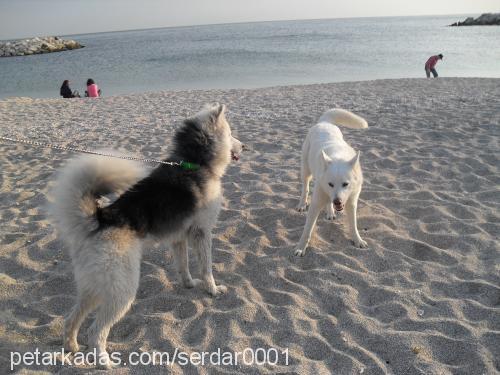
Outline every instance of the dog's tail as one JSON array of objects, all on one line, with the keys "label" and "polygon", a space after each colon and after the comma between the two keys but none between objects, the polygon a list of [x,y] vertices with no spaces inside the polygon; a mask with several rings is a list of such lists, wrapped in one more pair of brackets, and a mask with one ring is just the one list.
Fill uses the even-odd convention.
[{"label": "dog's tail", "polygon": [[335,109],[331,109],[327,111],[320,117],[319,122],[327,122],[332,124],[339,125],[354,129],[361,129],[369,127],[367,121],[363,118],[353,113],[343,109],[337,108]]},{"label": "dog's tail", "polygon": [[114,193],[121,194],[145,175],[145,169],[138,163],[127,160],[94,156],[84,156],[73,159],[63,168],[58,177],[52,194],[54,201],[49,208],[50,215],[65,241],[73,245],[79,243],[99,226],[95,216],[98,206],[98,199],[108,194]]}]

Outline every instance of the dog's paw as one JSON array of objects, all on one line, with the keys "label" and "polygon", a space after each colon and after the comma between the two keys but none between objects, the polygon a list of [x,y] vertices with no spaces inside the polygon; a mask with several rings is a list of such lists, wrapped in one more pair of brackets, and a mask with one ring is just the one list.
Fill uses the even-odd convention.
[{"label": "dog's paw", "polygon": [[227,293],[228,289],[226,286],[222,285],[218,285],[217,288],[217,295],[219,295]]},{"label": "dog's paw", "polygon": [[300,203],[296,208],[297,211],[299,212],[303,212],[307,211],[307,203],[305,204]]},{"label": "dog's paw", "polygon": [[182,281],[185,288],[191,289],[192,288],[197,287],[202,284],[202,280],[198,279],[186,279]]},{"label": "dog's paw", "polygon": [[109,355],[107,352],[103,352],[98,355],[98,359],[97,368],[104,370],[110,370],[114,368],[118,367],[118,364],[114,362],[110,359]]},{"label": "dog's paw", "polygon": [[217,285],[219,286],[214,286],[216,287],[212,289],[212,288],[208,291],[211,296],[216,297],[218,296],[226,293],[228,289],[227,288],[226,286],[222,285]]},{"label": "dog's paw", "polygon": [[65,341],[64,348],[67,352],[76,353],[80,351],[80,348],[77,342],[75,341],[71,342],[67,341]]},{"label": "dog's paw", "polygon": [[332,205],[330,203],[328,206],[327,204],[326,212],[325,216],[327,220],[333,220],[337,217],[336,216],[335,210],[334,210]]},{"label": "dog's paw", "polygon": [[296,249],[294,253],[295,256],[299,256],[302,257],[306,254],[306,250],[304,249]]},{"label": "dog's paw", "polygon": [[358,240],[354,240],[353,242],[356,247],[361,248],[367,248],[368,246],[367,242],[363,240],[360,237]]}]

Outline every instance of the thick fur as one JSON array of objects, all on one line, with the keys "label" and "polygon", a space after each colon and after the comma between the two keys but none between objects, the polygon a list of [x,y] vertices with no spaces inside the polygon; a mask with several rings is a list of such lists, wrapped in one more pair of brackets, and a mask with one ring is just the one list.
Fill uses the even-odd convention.
[{"label": "thick fur", "polygon": [[351,237],[357,247],[366,247],[367,243],[361,239],[357,227],[356,215],[358,198],[361,191],[363,179],[359,158],[359,152],[357,153],[346,143],[340,130],[334,123],[354,129],[368,128],[367,122],[362,118],[348,111],[340,109],[331,109],[324,113],[320,118],[318,123],[310,129],[303,145],[301,168],[302,192],[299,204],[297,208],[300,212],[305,211],[308,205],[309,183],[313,177],[315,181],[311,203],[307,215],[306,223],[298,245],[295,251],[295,255],[304,256],[319,214],[323,209],[327,209],[327,218],[332,220],[335,216],[335,211],[342,212],[345,206],[351,231]]},{"label": "thick fur", "polygon": [[[112,365],[105,347],[110,328],[127,312],[135,298],[139,282],[141,251],[144,240],[149,237],[166,243],[173,250],[179,274],[184,286],[189,288],[199,285],[214,296],[224,292],[226,288],[215,283],[212,273],[211,233],[219,212],[222,198],[221,178],[233,156],[236,160],[242,149],[241,143],[231,136],[231,131],[224,114],[225,106],[216,105],[205,109],[192,118],[186,120],[181,128],[175,134],[173,151],[167,159],[171,161],[187,161],[200,165],[199,170],[185,170],[178,166],[161,165],[149,172],[137,164],[126,160],[90,156],[80,157],[70,162],[60,173],[54,193],[55,201],[51,210],[52,216],[63,240],[70,250],[77,289],[77,302],[65,321],[64,345],[67,350],[74,352],[79,350],[77,335],[82,322],[89,313],[96,310],[95,318],[88,332],[89,350],[96,349],[101,367],[108,368]],[[188,243],[193,247],[200,262],[201,280],[193,279],[189,271],[188,252]],[[114,195],[115,199],[110,203],[108,195]]]}]

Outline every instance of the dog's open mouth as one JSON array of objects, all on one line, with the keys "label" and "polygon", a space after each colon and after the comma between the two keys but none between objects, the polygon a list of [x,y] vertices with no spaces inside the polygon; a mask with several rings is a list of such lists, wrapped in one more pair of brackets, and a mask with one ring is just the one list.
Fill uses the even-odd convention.
[{"label": "dog's open mouth", "polygon": [[237,161],[238,161],[240,157],[239,154],[235,153],[236,152],[231,151],[231,159]]},{"label": "dog's open mouth", "polygon": [[341,204],[337,205],[334,204],[334,207],[337,212],[339,212],[343,210],[344,208],[345,207]]}]

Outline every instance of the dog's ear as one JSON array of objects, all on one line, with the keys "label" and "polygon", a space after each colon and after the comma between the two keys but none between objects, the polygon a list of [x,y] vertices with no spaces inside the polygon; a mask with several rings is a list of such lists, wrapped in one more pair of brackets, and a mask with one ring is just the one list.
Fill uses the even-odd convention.
[{"label": "dog's ear", "polygon": [[332,160],[322,149],[321,154],[321,158],[323,166],[323,169],[326,169],[328,166],[332,161]]},{"label": "dog's ear", "polygon": [[212,108],[210,115],[210,119],[212,124],[217,124],[220,117],[224,115],[226,108],[226,106],[225,105],[216,103]]},{"label": "dog's ear", "polygon": [[357,164],[359,163],[360,153],[360,151],[358,151],[354,157],[349,161],[350,166],[353,167]]},{"label": "dog's ear", "polygon": [[223,115],[224,115],[226,110],[226,106],[223,104],[218,104],[217,109],[217,118],[218,118]]}]

